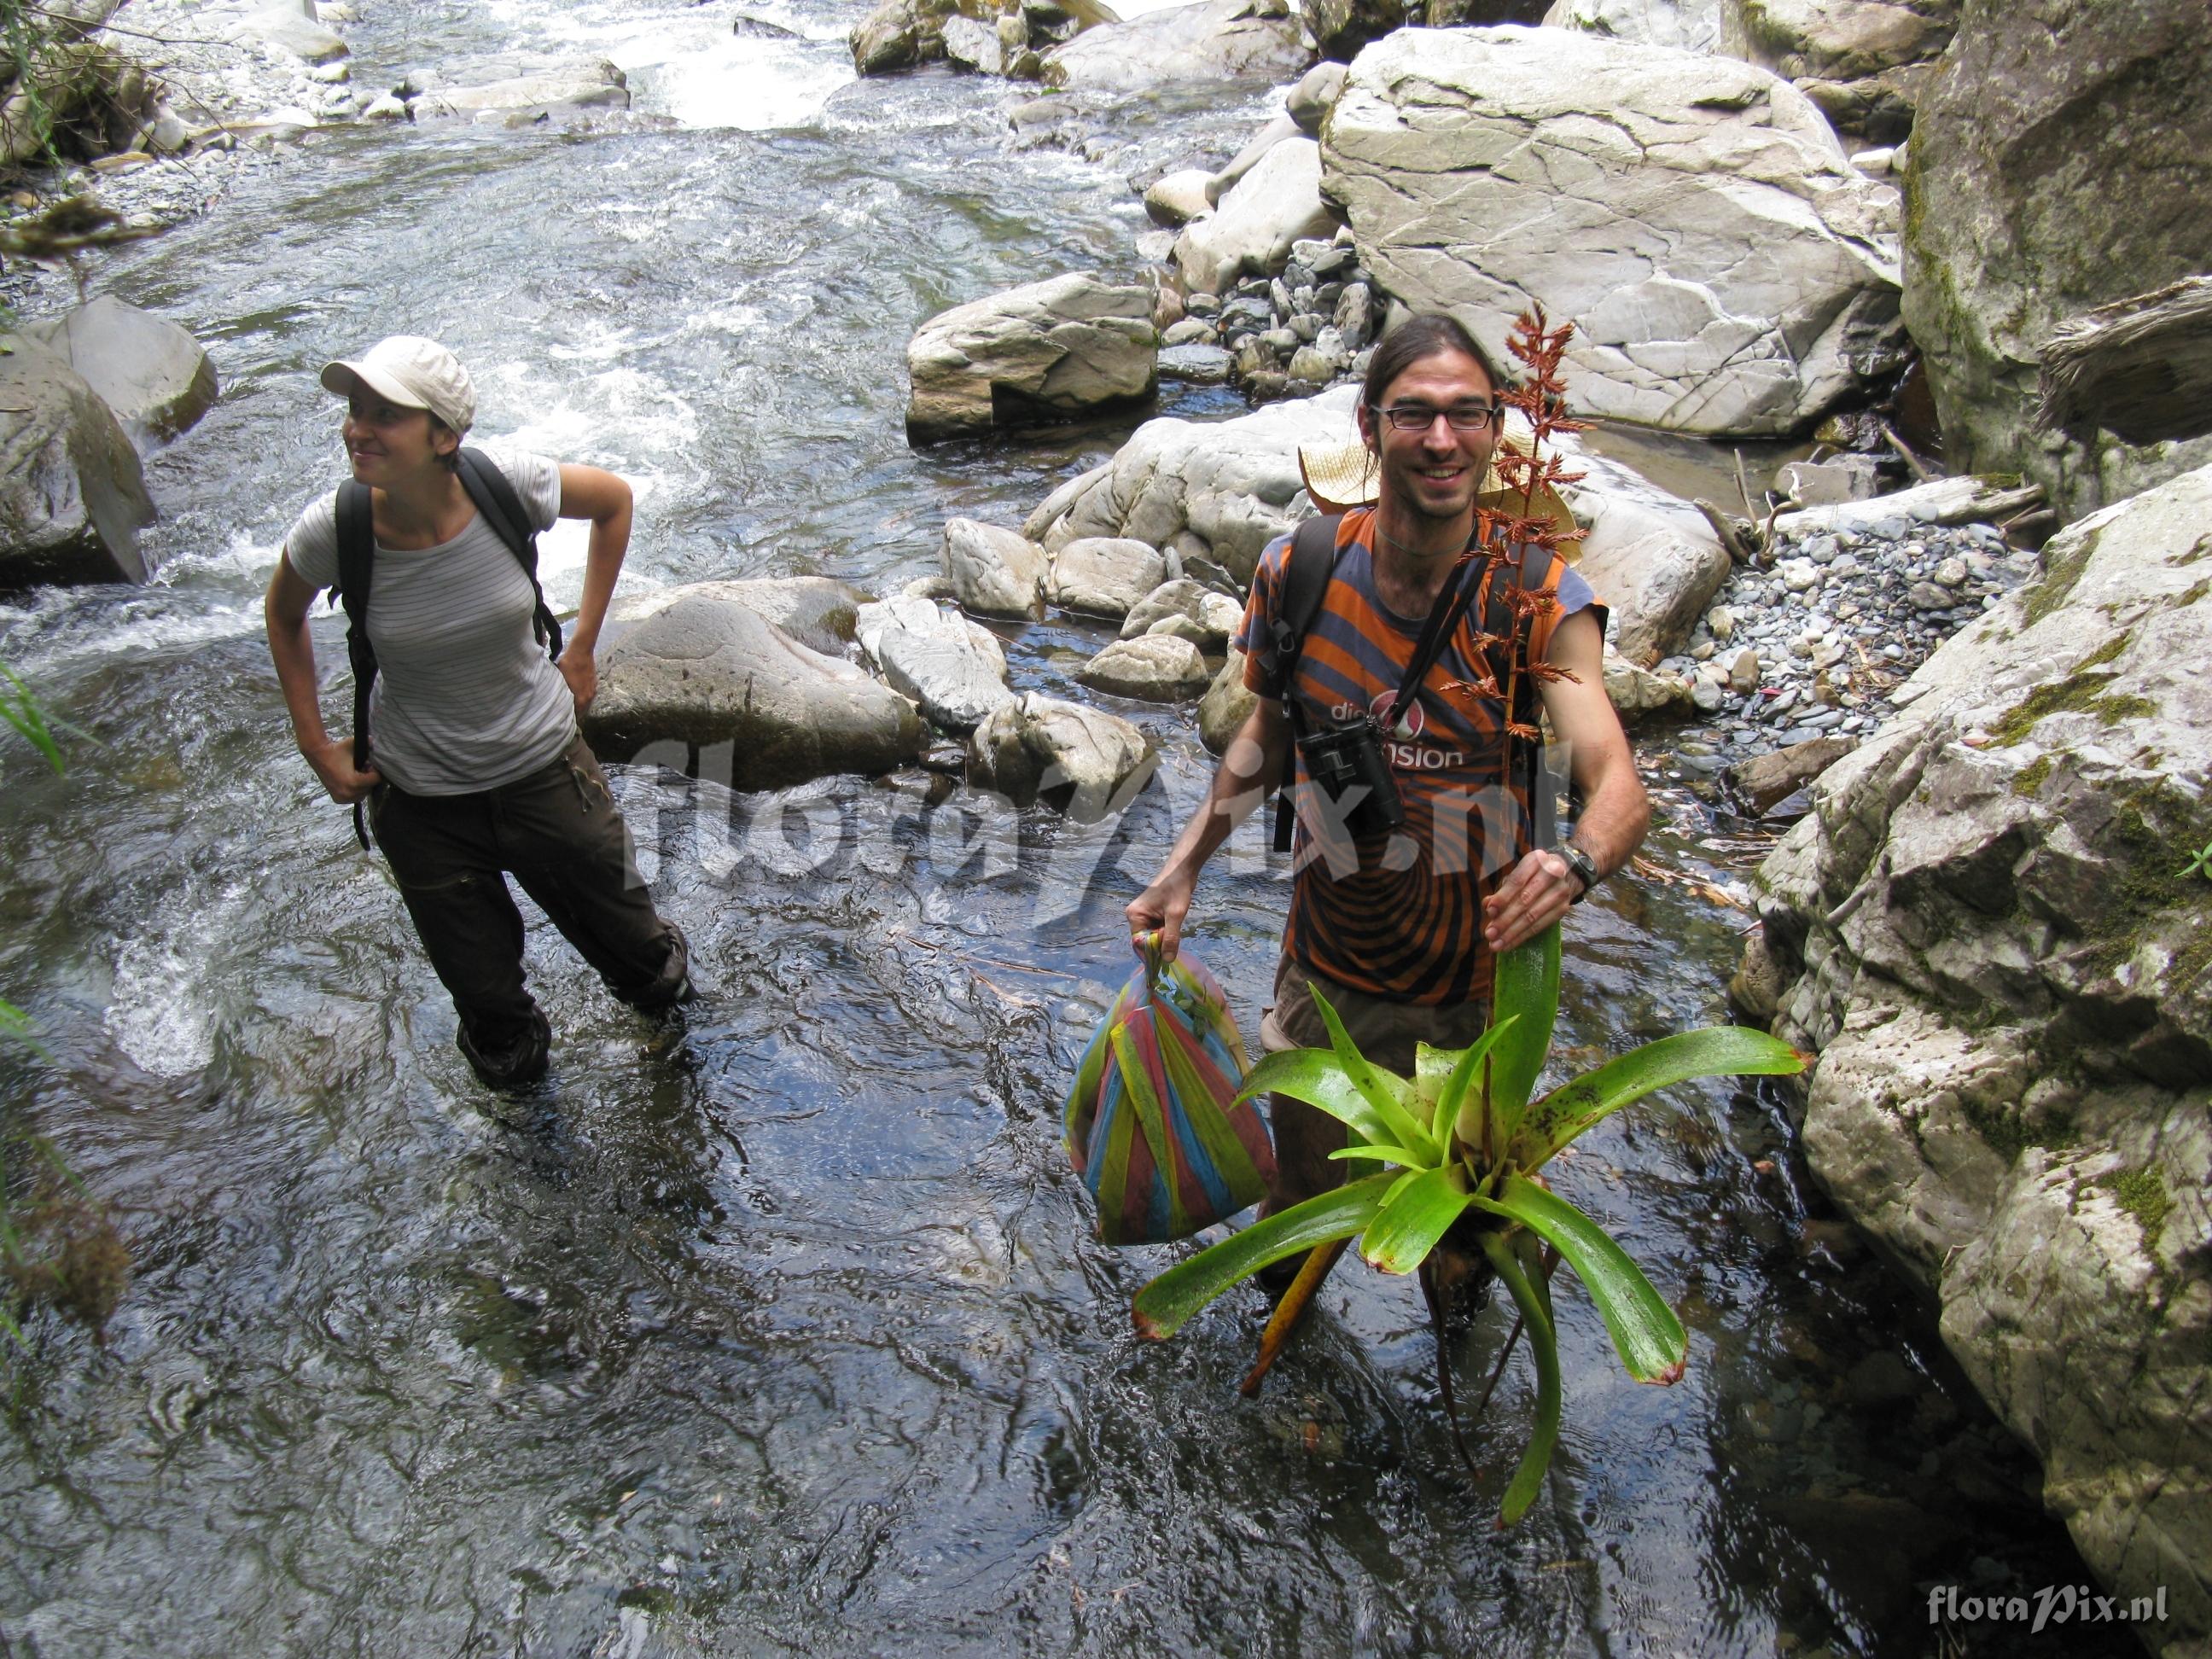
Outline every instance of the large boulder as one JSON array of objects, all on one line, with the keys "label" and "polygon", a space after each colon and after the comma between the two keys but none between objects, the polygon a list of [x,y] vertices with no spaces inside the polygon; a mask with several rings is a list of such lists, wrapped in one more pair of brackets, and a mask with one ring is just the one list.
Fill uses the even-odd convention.
[{"label": "large boulder", "polygon": [[27,325],[24,332],[66,360],[126,428],[139,428],[161,438],[172,437],[192,426],[219,396],[217,376],[206,352],[186,330],[106,294],[54,319]]},{"label": "large boulder", "polygon": [[0,335],[0,592],[46,583],[143,582],[149,573],[137,545],[137,532],[154,518],[137,450],[104,402],[67,361],[25,336]]},{"label": "large boulder", "polygon": [[969,746],[969,781],[977,787],[994,790],[1024,805],[1041,799],[1081,823],[1096,823],[1106,816],[1126,784],[1146,763],[1149,748],[1143,733],[1128,721],[1104,711],[1030,692],[996,711],[971,733]]},{"label": "large boulder", "polygon": [[1793,81],[1840,130],[1880,143],[1902,142],[1911,131],[1917,106],[1933,81],[1937,60],[1953,37],[1960,0],[1735,0],[1743,40],[1740,54]]},{"label": "large boulder", "polygon": [[923,442],[1007,427],[1030,426],[1149,398],[1156,389],[1158,337],[1152,320],[1154,297],[1144,284],[1117,285],[1084,273],[1051,277],[953,308],[928,320],[909,342],[907,355],[912,386],[906,423],[910,441]]},{"label": "large boulder", "polygon": [[1018,532],[971,520],[955,518],[945,522],[941,563],[955,599],[963,609],[983,616],[1026,619],[1042,616],[1049,560],[1043,548]]},{"label": "large boulder", "polygon": [[1014,696],[1006,685],[1007,666],[1000,642],[988,629],[921,596],[902,595],[860,607],[856,621],[859,641],[892,689],[915,701],[927,718],[945,731],[969,732]]},{"label": "large boulder", "polygon": [[1923,106],[1908,155],[1905,318],[1923,351],[1944,433],[1946,460],[1955,470],[2022,472],[2044,483],[2063,514],[2075,514],[2212,460],[2212,438],[2137,448],[2108,437],[2068,442],[2036,430],[2038,363],[2053,328],[2079,312],[2212,270],[2212,31],[2194,0],[2123,0],[2087,7],[2051,0],[1967,0],[1941,78]]},{"label": "large boulder", "polygon": [[1276,403],[1226,422],[1195,422],[1167,416],[1146,422],[1126,442],[1109,464],[1061,487],[1029,521],[1028,532],[1050,549],[1085,537],[1124,537],[1211,558],[1248,583],[1265,544],[1308,514],[1296,451],[1304,444],[1340,444],[1353,435],[1357,388],[1347,385],[1310,398]]},{"label": "large boulder", "polygon": [[1336,227],[1321,195],[1321,147],[1312,139],[1292,137],[1273,144],[1220,198],[1214,212],[1189,224],[1175,243],[1175,256],[1188,291],[1217,293],[1248,271],[1269,276],[1284,269],[1295,241],[1332,235]]},{"label": "large boulder", "polygon": [[726,583],[661,592],[602,645],[599,694],[583,721],[585,733],[602,756],[620,761],[663,740],[701,749],[731,744],[733,787],[744,791],[785,787],[836,772],[884,772],[919,754],[924,731],[913,703],[842,658],[808,647],[747,602],[746,584]]},{"label": "large boulder", "polygon": [[2212,840],[2212,690],[2201,668],[2212,656],[2212,466],[2093,514],[2047,544],[2042,574],[1936,652],[1896,694],[1902,711],[1813,786],[1813,808],[1758,874],[1765,947],[1783,975],[1776,1030],[1818,1054],[1803,1113],[1810,1166],[1843,1207],[1940,1305],[1942,1334],[1993,1409],[2043,1459],[2045,1504],[2066,1522],[2086,1562],[2119,1596],[2162,1595],[2166,1617],[2148,1638],[2164,1655],[2202,1654],[2212,1624],[2212,880],[2187,866]]},{"label": "large boulder", "polygon": [[1076,673],[1080,683],[1111,695],[1152,702],[1176,702],[1197,697],[1208,687],[1212,676],[1197,647],[1188,640],[1165,635],[1150,635],[1117,641],[1107,645]]},{"label": "large boulder", "polygon": [[1084,538],[1066,543],[1054,554],[1047,592],[1054,605],[1066,609],[1121,620],[1164,581],[1167,574],[1166,556],[1144,541],[1123,538]]},{"label": "large boulder", "polygon": [[1364,263],[1407,307],[1452,311],[1500,358],[1514,318],[1534,302],[1577,325],[1566,367],[1576,405],[1593,415],[1704,434],[1782,435],[1796,432],[1899,364],[1895,192],[1853,169],[1821,113],[1787,82],[1753,65],[1661,48],[1625,46],[1568,30],[1505,28],[1400,32],[1362,52],[1325,130],[1323,191],[1347,210]]},{"label": "large boulder", "polygon": [[1682,647],[1732,570],[1731,557],[1701,512],[1650,483],[1626,465],[1576,445],[1570,437],[1558,446],[1581,481],[1561,487],[1560,495],[1586,533],[1577,545],[1578,569],[1608,608],[1607,642],[1623,657],[1646,667]]},{"label": "large boulder", "polygon": [[1915,107],[1958,21],[1959,0],[1557,0],[1542,19],[1547,25],[1583,31],[1626,43],[1721,54],[1759,64],[1791,80],[1842,130],[1879,142],[1901,141],[1911,129]]},{"label": "large boulder", "polygon": [[811,651],[831,657],[843,657],[858,638],[858,612],[870,601],[860,589],[836,579],[817,576],[714,580],[659,588],[633,590],[617,596],[610,608],[601,641],[611,646],[624,629],[684,600],[713,599],[739,605],[756,613]]},{"label": "large boulder", "polygon": [[1049,86],[1079,91],[1124,94],[1176,85],[1212,86],[1242,78],[1279,82],[1296,77],[1313,59],[1285,0],[1197,0],[1196,3],[1170,6],[1127,21],[1094,28],[1044,53],[1042,78]]},{"label": "large boulder", "polygon": [[1232,648],[1224,664],[1200,699],[1196,718],[1203,747],[1217,756],[1224,754],[1256,708],[1259,699],[1244,684],[1245,654]]},{"label": "large boulder", "polygon": [[588,59],[551,66],[539,72],[467,86],[442,86],[426,90],[410,102],[409,110],[415,120],[455,119],[475,120],[551,114],[568,110],[629,107],[630,97],[623,72],[610,61]]}]

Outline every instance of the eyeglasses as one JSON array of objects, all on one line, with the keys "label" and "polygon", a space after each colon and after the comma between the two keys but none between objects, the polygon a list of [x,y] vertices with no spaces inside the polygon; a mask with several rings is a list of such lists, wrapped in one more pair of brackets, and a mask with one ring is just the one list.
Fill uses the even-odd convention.
[{"label": "eyeglasses", "polygon": [[1374,412],[1387,421],[1393,428],[1403,432],[1426,432],[1441,415],[1455,432],[1474,432],[1497,422],[1504,415],[1504,405],[1467,402],[1443,410],[1418,403],[1374,408]]}]

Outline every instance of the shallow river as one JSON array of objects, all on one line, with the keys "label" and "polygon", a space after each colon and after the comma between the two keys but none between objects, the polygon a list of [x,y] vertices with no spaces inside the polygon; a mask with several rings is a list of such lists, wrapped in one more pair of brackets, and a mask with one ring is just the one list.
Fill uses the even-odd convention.
[{"label": "shallow river", "polygon": [[[1689,1375],[1670,1390],[1627,1383],[1585,1298],[1563,1280],[1566,1431],[1544,1498],[1510,1534],[1489,1524],[1531,1410],[1517,1362],[1475,1438],[1483,1479],[1460,1471],[1435,1398],[1431,1342],[1412,1286],[1346,1267],[1256,1403],[1237,1397],[1262,1310],[1243,1291],[1160,1346],[1132,1335],[1127,1298],[1171,1254],[1098,1248],[1058,1140],[1057,1107],[1075,1054],[1127,963],[1119,915],[1206,777],[1186,709],[1126,708],[1159,740],[1162,771],[1120,819],[1086,831],[908,776],[744,799],[633,768],[620,779],[664,905],[691,934],[704,996],[680,1030],[616,1006],[540,923],[530,959],[557,1036],[552,1087],[523,1105],[486,1096],[452,1048],[453,1017],[383,877],[295,755],[259,630],[259,594],[292,514],[339,477],[336,413],[313,369],[389,331],[439,335],[477,368],[484,433],[622,470],[640,492],[629,583],[822,572],[880,588],[931,568],[947,515],[1016,522],[1055,482],[1110,453],[1125,425],[916,456],[902,439],[903,342],[943,306],[1063,268],[1127,267],[1142,218],[1124,175],[1140,166],[1224,158],[1258,118],[1265,88],[1118,117],[1108,161],[1013,146],[998,84],[941,75],[851,85],[843,3],[750,7],[806,38],[733,37],[729,6],[510,4],[370,8],[350,32],[361,85],[526,46],[613,55],[660,126],[337,131],[288,150],[215,211],[115,259],[100,280],[209,342],[226,395],[194,432],[151,459],[153,586],[21,596],[0,610],[0,651],[78,731],[61,780],[9,746],[0,804],[0,992],[34,1014],[49,1054],[0,1054],[9,1132],[43,1134],[123,1224],[137,1274],[100,1344],[49,1312],[31,1319],[0,1428],[0,1650],[44,1655],[931,1653],[1838,1654],[2036,1651],[2036,1643],[1931,1630],[1929,1588],[2075,1582],[2081,1569],[2033,1501],[2033,1469],[1978,1407],[1917,1310],[1807,1188],[1778,1095],[1688,1088],[1595,1133],[1558,1176],[1644,1263],[1692,1330]],[[1720,987],[1748,915],[1686,881],[1646,879],[1576,913],[1561,1042],[1571,1059],[1726,1017]],[[1252,826],[1206,883],[1194,942],[1255,1030],[1285,892]],[[1740,879],[1748,851],[1672,791],[1650,854],[1675,878]],[[1095,634],[1055,624],[1006,631],[1018,684],[1060,688]],[[1471,1395],[1504,1334],[1493,1309],[1458,1349]],[[549,546],[551,597],[574,603],[581,542]],[[343,661],[331,620],[316,624],[326,678]],[[1170,405],[1202,416],[1235,407],[1218,392]]]}]

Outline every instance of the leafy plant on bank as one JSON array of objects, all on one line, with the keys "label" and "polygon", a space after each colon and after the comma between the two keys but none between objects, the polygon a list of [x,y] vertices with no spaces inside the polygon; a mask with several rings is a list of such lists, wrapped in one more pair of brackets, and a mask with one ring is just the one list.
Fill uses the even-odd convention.
[{"label": "leafy plant on bank", "polygon": [[1686,1365],[1686,1335],[1678,1318],[1624,1249],[1589,1215],[1549,1189],[1540,1172],[1557,1153],[1613,1113],[1674,1084],[1709,1076],[1797,1073],[1806,1057],[1771,1035],[1745,1027],[1708,1027],[1651,1042],[1532,1099],[1550,1049],[1558,1006],[1561,941],[1557,923],[1497,960],[1492,1021],[1479,1042],[1462,1051],[1419,1048],[1413,1076],[1403,1077],[1366,1060],[1321,992],[1312,994],[1331,1036],[1332,1048],[1276,1052],[1252,1068],[1240,1098],[1279,1092],[1322,1110],[1347,1126],[1352,1143],[1334,1158],[1384,1168],[1256,1223],[1163,1273],[1136,1296],[1133,1314],[1142,1334],[1166,1339],[1215,1297],[1270,1263],[1313,1252],[1263,1337],[1263,1363],[1279,1344],[1343,1243],[1357,1236],[1364,1261],[1401,1276],[1424,1267],[1447,1237],[1475,1250],[1513,1298],[1528,1336],[1537,1377],[1536,1425],[1501,1507],[1500,1525],[1517,1522],[1538,1492],[1559,1432],[1561,1376],[1545,1246],[1571,1267],[1590,1292],[1628,1374],[1639,1382],[1672,1383]]}]

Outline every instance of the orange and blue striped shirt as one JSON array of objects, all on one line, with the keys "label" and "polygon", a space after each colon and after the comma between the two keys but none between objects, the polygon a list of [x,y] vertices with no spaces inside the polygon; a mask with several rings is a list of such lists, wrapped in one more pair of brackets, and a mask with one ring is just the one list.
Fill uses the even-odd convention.
[{"label": "orange and blue striped shirt", "polygon": [[[1487,996],[1491,964],[1480,926],[1484,880],[1528,849],[1534,830],[1526,776],[1508,754],[1503,698],[1467,691],[1494,669],[1502,685],[1503,651],[1486,656],[1476,635],[1506,614],[1498,601],[1513,580],[1555,596],[1556,608],[1522,621],[1529,659],[1542,660],[1559,620],[1589,609],[1603,629],[1606,612],[1586,581],[1558,557],[1530,547],[1521,560],[1493,559],[1478,592],[1383,745],[1405,813],[1401,831],[1352,839],[1311,785],[1304,756],[1297,757],[1296,875],[1283,949],[1305,969],[1387,1000],[1451,1006]],[[1401,617],[1384,605],[1376,590],[1370,542],[1372,508],[1345,514],[1338,528],[1335,572],[1305,639],[1288,696],[1295,732],[1310,734],[1385,713],[1411,660],[1425,618]],[[1270,544],[1257,567],[1237,647],[1246,653],[1246,685],[1266,695],[1260,656],[1269,641],[1290,556],[1291,537]],[[1532,711],[1534,685],[1517,701]]]}]

